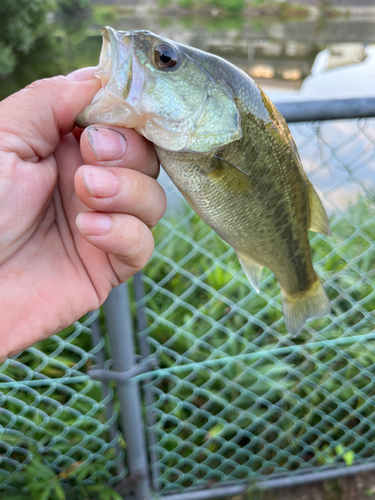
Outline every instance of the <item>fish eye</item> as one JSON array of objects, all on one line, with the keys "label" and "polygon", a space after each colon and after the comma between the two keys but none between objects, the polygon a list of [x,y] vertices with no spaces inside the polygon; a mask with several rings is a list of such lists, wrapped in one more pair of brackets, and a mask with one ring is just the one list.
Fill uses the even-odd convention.
[{"label": "fish eye", "polygon": [[157,66],[162,69],[174,67],[178,61],[178,56],[177,52],[175,48],[168,44],[163,43],[156,46],[154,50],[154,60]]}]

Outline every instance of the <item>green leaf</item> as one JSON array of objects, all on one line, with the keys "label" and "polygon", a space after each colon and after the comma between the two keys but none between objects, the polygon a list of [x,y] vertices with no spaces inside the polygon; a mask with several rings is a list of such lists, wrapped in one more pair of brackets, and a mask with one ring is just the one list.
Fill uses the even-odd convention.
[{"label": "green leaf", "polygon": [[4,496],[0,497],[3,499],[1,500],[30,500],[30,499],[29,495],[24,494],[17,492],[8,492],[4,498]]},{"label": "green leaf", "polygon": [[353,464],[355,456],[355,454],[351,449],[343,454],[343,458],[347,466],[351,466]]},{"label": "green leaf", "polygon": [[338,445],[335,447],[335,451],[337,455],[342,456],[344,452],[344,447],[342,445]]},{"label": "green leaf", "polygon": [[39,497],[35,497],[35,500],[47,500],[50,498],[50,494],[53,488],[53,485],[51,484],[46,487],[46,488],[41,494]]},{"label": "green leaf", "polygon": [[222,423],[218,423],[211,427],[207,434],[207,438],[211,438],[221,433],[224,428],[224,426]]},{"label": "green leaf", "polygon": [[66,498],[64,490],[62,486],[59,482],[56,482],[55,486],[54,487],[55,493],[58,500],[65,500]]},{"label": "green leaf", "polygon": [[94,485],[89,487],[90,492],[91,492],[99,494],[98,500],[123,500],[121,495],[119,494],[111,488],[107,486],[101,485]]}]

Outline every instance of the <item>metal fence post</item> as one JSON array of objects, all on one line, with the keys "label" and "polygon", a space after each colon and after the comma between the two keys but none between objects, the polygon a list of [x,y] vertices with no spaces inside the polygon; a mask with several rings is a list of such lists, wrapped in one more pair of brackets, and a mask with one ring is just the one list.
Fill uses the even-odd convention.
[{"label": "metal fence post", "polygon": [[[131,475],[134,475],[134,490],[135,500],[144,500],[149,498],[150,492],[147,455],[144,431],[139,383],[128,380],[123,381],[117,380],[116,384],[121,410],[121,423],[127,447],[126,455],[128,468]],[[111,292],[104,305],[111,349],[115,371],[126,371],[132,368],[136,363],[133,328],[127,284],[122,284]]]},{"label": "metal fence post", "polygon": [[[116,471],[119,476],[125,476],[125,468],[122,457],[123,453],[118,442],[119,431],[116,420],[109,425],[109,435],[111,440],[114,444],[114,449],[117,456],[121,458],[116,465]],[[97,317],[91,325],[92,337],[92,343],[94,348],[99,345],[102,340],[102,336],[100,330],[99,320]],[[106,360],[104,350],[102,347],[96,354],[96,364],[99,369],[104,369]],[[108,421],[113,420],[115,412],[112,398],[106,403],[106,416]],[[108,380],[101,380],[101,388],[102,396],[104,400],[108,398],[110,390]]]},{"label": "metal fence post", "polygon": [[[160,491],[160,486],[159,481],[160,475],[159,458],[157,450],[158,438],[155,429],[156,421],[156,417],[151,408],[154,403],[155,399],[150,387],[152,380],[150,379],[145,379],[143,385],[143,390],[146,409],[146,416],[147,432],[151,474],[152,486],[155,492]],[[147,321],[144,303],[139,303],[145,296],[144,285],[142,279],[142,271],[141,271],[134,275],[134,289],[135,299],[138,304],[136,311],[137,324],[137,328],[139,332],[146,330],[147,326]],[[145,335],[139,338],[138,344],[142,358],[147,358],[151,355],[150,346]]]}]

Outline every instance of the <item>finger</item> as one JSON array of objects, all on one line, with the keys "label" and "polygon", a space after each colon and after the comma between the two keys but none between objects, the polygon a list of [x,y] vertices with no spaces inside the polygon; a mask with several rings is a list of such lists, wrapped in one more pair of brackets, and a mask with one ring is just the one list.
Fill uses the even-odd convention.
[{"label": "finger", "polygon": [[73,81],[83,81],[88,80],[92,78],[94,78],[95,74],[98,70],[97,66],[93,67],[87,67],[81,68],[70,73],[66,76],[69,79]]},{"label": "finger", "polygon": [[154,242],[152,234],[149,228],[138,219],[132,216],[123,214],[107,214],[95,212],[81,212],[78,216],[76,221],[78,229],[84,238],[90,243],[96,247],[109,254],[112,266],[120,282],[124,282],[130,277],[144,267],[152,254],[154,247]]},{"label": "finger", "polygon": [[48,157],[56,148],[60,141],[61,136],[66,134],[73,130],[77,115],[89,104],[100,87],[100,82],[96,77],[83,81],[74,81],[61,75],[53,78],[37,81],[1,102],[0,111],[0,145],[3,150],[15,152],[21,159],[25,160]]},{"label": "finger", "polygon": [[136,217],[150,227],[154,226],[164,214],[166,207],[166,197],[163,189],[156,180],[135,170],[113,167],[107,168],[85,165],[78,169],[75,176],[75,190],[81,201],[88,207],[96,211],[107,212],[125,213]]},{"label": "finger", "polygon": [[159,163],[151,143],[141,136],[133,129],[128,129],[124,127],[110,127],[101,125],[99,126],[91,126],[85,129],[81,137],[81,153],[84,160],[85,164],[102,166],[119,167],[125,167],[139,171],[155,178],[159,175]]}]

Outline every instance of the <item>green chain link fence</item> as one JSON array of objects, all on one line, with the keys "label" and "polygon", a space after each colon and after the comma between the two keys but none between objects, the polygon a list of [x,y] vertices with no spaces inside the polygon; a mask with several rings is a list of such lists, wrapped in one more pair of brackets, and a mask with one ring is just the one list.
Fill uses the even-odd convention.
[{"label": "green chain link fence", "polygon": [[93,364],[97,356],[102,358],[104,342],[91,328],[98,314],[96,313],[57,335],[36,344],[19,355],[3,363],[0,368],[0,492],[10,489],[18,473],[36,456],[40,457],[58,473],[79,463],[91,463],[91,480],[103,476],[110,482],[124,477],[126,473],[123,463],[124,455],[120,445],[120,437],[116,425],[117,416],[113,409],[113,392],[108,386],[92,381],[86,373],[88,367]]},{"label": "green chain link fence", "polygon": [[[160,365],[148,387],[155,399],[149,411],[157,418],[153,428],[159,437],[153,451],[158,455],[159,478],[155,487],[164,495],[196,488],[205,488],[240,480],[278,477],[333,466],[346,466],[375,459],[375,333],[374,329],[375,209],[373,202],[373,174],[375,167],[375,119],[307,123],[291,126],[305,169],[323,199],[330,216],[333,238],[311,232],[311,244],[314,266],[324,282],[333,309],[330,316],[310,321],[295,341],[287,334],[281,312],[279,285],[269,271],[264,270],[259,294],[253,291],[242,272],[233,250],[211,230],[183,203],[174,205],[174,214],[163,219],[154,233],[157,241],[155,253],[144,274],[146,292],[143,302],[146,306],[149,327],[138,333],[138,338],[147,337],[152,351],[159,357]],[[137,379],[147,378],[151,374],[144,374]]]},{"label": "green chain link fence", "polygon": [[[163,496],[264,478],[278,478],[375,461],[375,332],[374,328],[375,290],[375,217],[373,181],[375,166],[375,119],[306,123],[291,126],[306,171],[323,199],[330,217],[333,237],[310,233],[314,267],[323,280],[333,310],[329,316],[309,321],[300,336],[293,340],[286,331],[281,311],[279,285],[268,270],[264,269],[259,295],[251,289],[231,248],[212,232],[189,208],[173,188],[169,188],[170,207],[167,214],[154,230],[156,250],[143,275],[144,297],[137,301],[138,313],[144,309],[146,324],[135,334],[138,344],[147,345],[151,355],[158,358],[159,368],[133,377],[143,382],[153,489]],[[92,341],[92,315],[64,332],[34,346],[1,367],[0,380],[0,488],[6,489],[14,476],[30,459],[32,454],[39,454],[59,471],[70,464],[87,460],[93,462],[93,474],[106,474],[110,482],[125,478],[123,443],[115,426],[117,405],[110,385],[90,380],[87,370],[103,356],[103,340]]]}]

